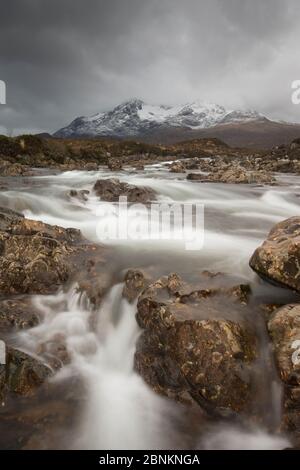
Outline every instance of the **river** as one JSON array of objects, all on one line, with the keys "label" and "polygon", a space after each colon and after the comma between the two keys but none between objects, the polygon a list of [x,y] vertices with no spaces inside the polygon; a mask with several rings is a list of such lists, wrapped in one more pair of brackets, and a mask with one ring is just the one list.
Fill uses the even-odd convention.
[{"label": "river", "polygon": [[[63,332],[72,358],[71,363],[63,367],[52,380],[55,384],[78,375],[85,385],[86,395],[82,401],[75,427],[66,430],[62,439],[42,443],[44,448],[58,447],[76,449],[159,449],[182,448],[213,449],[279,449],[289,446],[288,438],[277,433],[281,410],[281,388],[275,372],[269,384],[262,383],[268,398],[263,405],[265,416],[257,427],[249,423],[227,424],[223,422],[195,423],[196,418],[174,403],[155,394],[133,370],[133,358],[136,340],[140,332],[135,320],[135,304],[130,304],[122,296],[122,277],[127,268],[150,267],[157,276],[174,272],[191,279],[196,272],[207,270],[227,272],[240,277],[251,284],[254,297],[263,301],[290,300],[289,293],[260,281],[247,265],[254,250],[265,238],[269,230],[276,222],[299,213],[300,178],[288,175],[278,175],[281,186],[232,185],[190,182],[179,175],[170,173],[165,164],[147,165],[144,171],[135,171],[129,167],[119,172],[114,172],[113,176],[131,184],[151,187],[158,193],[160,202],[204,205],[204,244],[201,250],[188,251],[181,240],[99,240],[99,226],[109,214],[99,217],[99,206],[108,207],[92,194],[92,186],[98,178],[112,178],[112,173],[104,168],[97,171],[71,171],[54,175],[45,173],[31,178],[6,178],[0,194],[0,205],[22,212],[26,217],[52,224],[80,229],[85,237],[93,242],[113,245],[114,260],[119,274],[118,282],[112,286],[96,313],[96,322],[90,322],[91,315],[95,315],[87,299],[76,291],[76,285],[50,296],[33,296],[32,302],[41,314],[41,323],[32,329],[19,332],[13,341],[24,350],[36,355],[38,345]],[[253,317],[262,338],[264,355],[269,359],[270,351],[263,322]],[[71,189],[86,189],[91,191],[86,202],[68,196]]]}]

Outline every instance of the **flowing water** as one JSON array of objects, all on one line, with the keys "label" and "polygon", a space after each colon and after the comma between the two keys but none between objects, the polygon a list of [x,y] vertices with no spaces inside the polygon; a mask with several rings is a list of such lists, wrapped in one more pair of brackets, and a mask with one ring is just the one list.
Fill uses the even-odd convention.
[{"label": "flowing water", "polygon": [[[204,247],[197,251],[186,251],[184,242],[177,240],[134,240],[112,241],[99,239],[99,223],[110,221],[111,214],[103,213],[99,218],[99,207],[107,208],[107,203],[101,203],[91,190],[97,178],[111,178],[112,174],[105,169],[94,172],[72,171],[54,175],[44,175],[32,178],[11,178],[0,194],[0,205],[22,212],[27,217],[48,223],[80,229],[86,238],[97,243],[113,244],[114,259],[121,282],[113,286],[95,313],[84,296],[77,293],[75,286],[51,296],[34,296],[32,301],[41,314],[41,323],[32,329],[19,333],[14,340],[17,346],[35,355],[39,344],[47,343],[63,332],[71,359],[70,363],[59,370],[52,381],[56,383],[80,376],[85,388],[85,395],[78,411],[79,419],[72,431],[68,430],[61,446],[70,448],[99,449],[203,448],[207,449],[250,448],[280,449],[289,445],[287,438],[274,434],[280,418],[281,389],[275,373],[267,387],[268,400],[264,405],[265,421],[258,427],[248,424],[201,423],[201,418],[187,416],[186,410],[153,393],[133,370],[133,357],[139,330],[135,320],[135,306],[122,299],[122,273],[130,267],[150,267],[158,276],[175,271],[189,280],[195,273],[206,269],[231,273],[243,278],[251,284],[255,298],[272,302],[289,300],[289,293],[259,281],[248,266],[249,257],[262,241],[273,224],[285,218],[299,214],[300,179],[290,176],[279,176],[282,185],[275,187],[194,183],[168,172],[163,164],[147,166],[142,173],[128,169],[112,175],[132,184],[150,186],[158,193],[160,201],[204,204],[205,216]],[[270,352],[263,323],[254,316],[253,321],[260,330],[263,360],[268,360]],[[68,196],[70,189],[87,189],[91,191],[86,202]],[[130,212],[129,217],[134,218],[135,214]],[[45,448],[52,446],[46,441]]]}]

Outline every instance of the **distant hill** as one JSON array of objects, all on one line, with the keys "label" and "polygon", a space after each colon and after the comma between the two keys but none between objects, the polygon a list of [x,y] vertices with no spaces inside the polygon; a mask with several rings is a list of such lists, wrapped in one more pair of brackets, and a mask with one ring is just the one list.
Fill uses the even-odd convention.
[{"label": "distant hill", "polygon": [[218,138],[232,147],[237,147],[257,149],[268,149],[282,144],[286,145],[296,138],[300,137],[300,124],[281,123],[267,120],[263,121],[255,121],[243,123],[235,123],[223,125],[218,125],[208,129],[203,129],[195,131],[191,131],[186,129],[179,129],[175,132],[166,132],[161,135],[157,134],[143,140],[146,142],[161,142],[167,144],[177,143],[183,140],[187,140],[201,138]]}]

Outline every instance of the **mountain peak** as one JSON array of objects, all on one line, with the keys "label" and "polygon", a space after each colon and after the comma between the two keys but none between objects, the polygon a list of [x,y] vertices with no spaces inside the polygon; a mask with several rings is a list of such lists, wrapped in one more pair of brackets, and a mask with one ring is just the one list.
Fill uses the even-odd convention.
[{"label": "mountain peak", "polygon": [[72,123],[54,134],[57,137],[100,136],[106,136],[122,138],[141,138],[146,135],[149,136],[154,130],[162,132],[166,130],[177,128],[195,130],[209,128],[221,124],[225,124],[239,122],[245,122],[266,119],[261,115],[254,111],[237,110],[227,109],[220,105],[213,103],[207,103],[203,101],[196,101],[182,105],[169,106],[163,105],[151,105],[138,98],[132,98],[118,105],[110,111],[103,113],[99,113],[93,116],[76,118]]},{"label": "mountain peak", "polygon": [[143,106],[145,104],[144,101],[138,98],[130,98],[132,99],[125,100],[122,104],[121,102],[121,106]]},{"label": "mountain peak", "polygon": [[118,105],[114,107],[112,111],[118,110],[122,110],[124,109],[129,111],[141,109],[145,104],[141,99],[136,98],[132,98],[132,99],[127,100]]}]

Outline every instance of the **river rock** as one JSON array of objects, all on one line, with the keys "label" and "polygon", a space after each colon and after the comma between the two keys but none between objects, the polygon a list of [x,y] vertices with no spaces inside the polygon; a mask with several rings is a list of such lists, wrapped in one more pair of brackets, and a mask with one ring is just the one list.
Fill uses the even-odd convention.
[{"label": "river rock", "polygon": [[41,386],[52,373],[51,369],[43,363],[23,352],[13,348],[7,348],[6,355],[6,364],[0,365],[0,394],[2,398],[8,393],[15,393],[24,396],[30,396],[34,395],[38,387]]},{"label": "river rock", "polygon": [[30,296],[22,298],[19,297],[10,299],[0,300],[0,334],[4,332],[9,331],[13,328],[14,329],[23,329],[30,328],[36,326],[39,322],[39,317],[38,312],[34,308],[32,304]]},{"label": "river rock", "polygon": [[86,202],[88,199],[87,195],[88,196],[90,192],[89,190],[83,190],[85,189],[79,190],[77,190],[73,189],[69,191],[69,195],[71,198],[75,198],[82,202]]},{"label": "river rock", "polygon": [[84,166],[84,170],[87,171],[97,171],[98,169],[98,164],[95,162],[86,162]]},{"label": "river rock", "polygon": [[290,304],[281,308],[273,314],[268,323],[268,329],[273,342],[274,352],[278,370],[280,377],[284,384],[283,407],[283,421],[282,426],[284,430],[292,433],[298,446],[300,445],[300,304]]},{"label": "river rock", "polygon": [[122,170],[122,162],[120,160],[116,159],[110,159],[108,162],[108,168],[112,171],[118,171]]},{"label": "river rock", "polygon": [[185,167],[183,163],[184,162],[175,162],[171,164],[169,168],[169,171],[173,173],[184,173],[185,171]]},{"label": "river rock", "polygon": [[28,165],[24,165],[19,163],[11,163],[10,161],[2,160],[0,164],[0,176],[31,176],[33,173]]},{"label": "river rock", "polygon": [[[105,294],[106,294],[113,284],[114,264],[113,260],[108,260],[112,254],[103,250],[104,257],[101,259],[101,249],[100,251],[95,248],[95,259],[90,258],[87,261],[84,269],[77,273],[76,278],[79,292],[86,294],[89,300],[94,307],[99,307]],[[88,253],[92,256],[92,252]],[[95,317],[95,322],[98,320]],[[82,254],[84,258],[84,251]]]},{"label": "river rock", "polygon": [[120,197],[127,197],[127,201],[131,203],[139,203],[146,204],[156,199],[155,192],[150,188],[131,185],[127,183],[119,181],[118,179],[100,179],[102,180],[97,180],[93,188],[97,196],[102,200],[110,202],[118,202]]},{"label": "river rock", "polygon": [[157,392],[187,403],[195,402],[211,414],[245,411],[251,402],[253,381],[252,372],[252,363],[257,354],[255,338],[251,329],[245,322],[245,312],[249,291],[248,285],[231,283],[224,275],[204,272],[199,278],[199,282],[195,284],[185,283],[176,273],[159,279],[142,292],[138,300],[136,319],[143,332],[138,341],[135,356],[135,368],[149,385]]},{"label": "river rock", "polygon": [[[288,304],[275,312],[272,316],[268,323],[268,329],[273,342],[277,364],[281,379],[284,383],[295,386],[296,385],[300,387],[300,354],[297,355],[297,350],[300,351],[300,304]],[[295,344],[298,342],[298,346]]]},{"label": "river rock", "polygon": [[74,242],[79,241],[80,237],[80,232],[73,230],[49,226],[49,225],[27,219],[22,219],[15,224],[13,224],[5,231],[0,232],[1,253],[0,260],[0,292],[8,294],[25,293],[46,293],[55,291],[59,285],[67,281],[71,268],[68,262],[68,258],[74,250]]},{"label": "river rock", "polygon": [[144,169],[144,164],[142,163],[135,163],[134,166],[135,170],[139,171],[143,171]]},{"label": "river rock", "polygon": [[271,175],[265,172],[261,171],[246,171],[243,167],[232,165],[234,166],[229,165],[225,170],[218,169],[208,174],[209,175],[189,174],[186,179],[193,180],[198,180],[206,182],[218,182],[232,184],[270,184],[276,182],[275,178]]},{"label": "river rock", "polygon": [[201,164],[202,161],[203,163],[203,160],[195,158],[190,158],[192,159],[187,159],[185,162],[185,169],[188,170],[192,170],[199,169]]},{"label": "river rock", "polygon": [[145,287],[149,285],[151,281],[149,277],[142,271],[137,269],[129,269],[126,273],[124,279],[124,285],[123,289],[122,294],[129,302],[133,302],[138,296]]},{"label": "river rock", "polygon": [[11,213],[6,210],[0,210],[3,216],[0,220],[0,268],[0,294],[47,294],[56,292],[57,288],[72,278],[82,280],[91,278],[91,256],[93,260],[92,264],[96,265],[98,274],[102,270],[106,271],[104,255],[107,250],[99,245],[94,245],[86,241],[82,236],[79,230],[48,225],[41,222],[23,218],[16,213]]},{"label": "river rock", "polygon": [[267,238],[260,247],[256,249],[250,260],[250,267],[260,276],[266,280],[295,290],[300,293],[300,217],[292,217],[275,225],[271,230]]},{"label": "river rock", "polygon": [[206,176],[201,173],[189,173],[187,176],[187,180],[194,181],[204,181]]},{"label": "river rock", "polygon": [[0,231],[4,231],[8,229],[13,224],[17,223],[24,218],[23,214],[17,212],[7,208],[1,207],[0,208]]},{"label": "river rock", "polygon": [[75,429],[81,416],[80,410],[85,406],[86,396],[86,389],[81,378],[77,376],[58,381],[49,381],[33,390],[33,395],[27,396],[12,393],[7,395],[5,405],[1,408],[0,431],[0,448],[3,450],[31,449],[32,450],[61,449],[65,448],[66,442],[66,438],[68,434],[67,430]]}]

